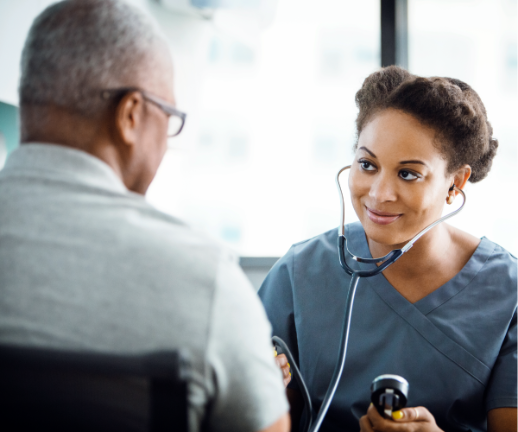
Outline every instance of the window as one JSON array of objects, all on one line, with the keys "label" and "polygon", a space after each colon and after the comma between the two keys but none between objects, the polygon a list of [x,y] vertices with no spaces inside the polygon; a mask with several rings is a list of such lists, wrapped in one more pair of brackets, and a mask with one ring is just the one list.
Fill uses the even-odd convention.
[{"label": "window", "polygon": [[484,103],[499,146],[492,169],[487,178],[476,184],[469,184],[466,189],[467,203],[464,211],[451,220],[451,224],[479,237],[485,236],[501,245],[516,255],[518,251],[518,232],[517,228],[518,198],[516,187],[518,183],[517,166],[517,137],[516,121],[518,117],[517,100],[517,40],[516,25],[517,3],[510,0],[409,0],[409,67],[411,72],[426,76],[449,76],[463,80],[475,89]]},{"label": "window", "polygon": [[[353,97],[367,75],[380,67],[380,21],[379,0],[324,0],[318,1],[280,0],[273,23],[254,40],[246,40],[215,31],[208,46],[206,60],[208,64],[199,95],[199,110],[189,114],[187,127],[191,127],[191,141],[178,150],[169,152],[148,195],[153,204],[224,241],[241,255],[254,256],[280,256],[294,243],[339,226],[339,203],[334,177],[339,168],[351,162],[354,141],[356,108]],[[357,219],[351,207],[349,221]]]}]

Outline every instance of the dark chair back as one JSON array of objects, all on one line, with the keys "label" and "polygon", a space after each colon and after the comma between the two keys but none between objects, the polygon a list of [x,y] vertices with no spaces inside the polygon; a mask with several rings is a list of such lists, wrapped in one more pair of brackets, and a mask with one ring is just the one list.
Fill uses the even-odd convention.
[{"label": "dark chair back", "polygon": [[188,405],[187,398],[189,375],[189,364],[185,353],[176,351],[154,353],[142,355],[116,355],[86,352],[71,352],[49,349],[25,348],[0,345],[0,430],[5,431],[136,431],[143,432],[188,431]]}]

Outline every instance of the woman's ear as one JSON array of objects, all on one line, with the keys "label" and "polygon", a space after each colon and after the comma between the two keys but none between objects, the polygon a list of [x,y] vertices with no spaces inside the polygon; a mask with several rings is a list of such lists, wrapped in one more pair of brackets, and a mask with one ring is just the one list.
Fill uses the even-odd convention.
[{"label": "woman's ear", "polygon": [[130,147],[134,147],[138,141],[144,120],[144,100],[140,92],[136,91],[132,91],[125,95],[121,100],[117,106],[115,114],[115,130],[118,140],[123,144]]},{"label": "woman's ear", "polygon": [[453,204],[455,198],[458,192],[453,189],[453,185],[460,189],[464,188],[471,174],[471,167],[468,165],[464,165],[456,171],[453,175],[452,183],[450,188],[447,193],[446,202],[449,205]]},{"label": "woman's ear", "polygon": [[463,189],[471,175],[472,170],[470,166],[466,164],[457,170],[454,174],[454,185],[460,189]]}]

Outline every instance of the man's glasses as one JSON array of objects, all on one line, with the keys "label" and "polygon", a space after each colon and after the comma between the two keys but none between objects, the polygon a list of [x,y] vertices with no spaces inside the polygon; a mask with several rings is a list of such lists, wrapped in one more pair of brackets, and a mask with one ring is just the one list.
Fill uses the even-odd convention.
[{"label": "man's glasses", "polygon": [[186,114],[178,110],[171,104],[156,96],[151,94],[146,91],[136,87],[127,87],[122,88],[102,90],[101,97],[106,100],[110,99],[112,97],[118,97],[120,99],[126,94],[133,91],[139,92],[145,100],[152,103],[162,110],[168,117],[168,128],[167,137],[173,137],[179,135],[183,128],[185,122]]}]

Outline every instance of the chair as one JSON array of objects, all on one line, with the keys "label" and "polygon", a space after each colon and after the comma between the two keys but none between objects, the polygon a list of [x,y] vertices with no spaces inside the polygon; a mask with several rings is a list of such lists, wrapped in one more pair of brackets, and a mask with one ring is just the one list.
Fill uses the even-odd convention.
[{"label": "chair", "polygon": [[116,355],[86,352],[70,352],[52,349],[30,348],[2,345],[0,349],[0,430],[5,431],[147,431],[151,432],[168,431],[188,431],[187,390],[190,370],[186,354],[179,351],[159,352],[142,355]]}]

